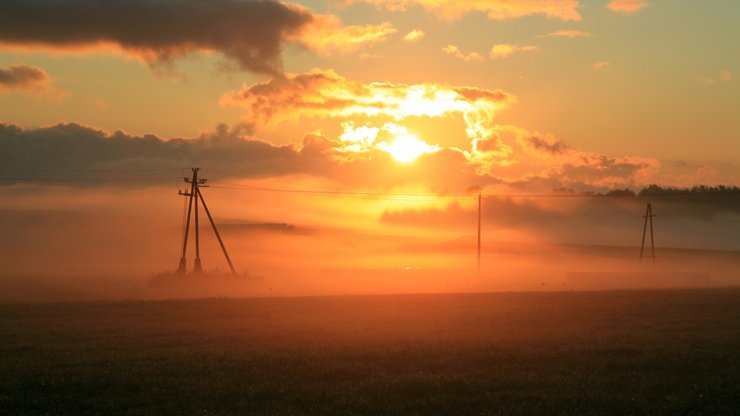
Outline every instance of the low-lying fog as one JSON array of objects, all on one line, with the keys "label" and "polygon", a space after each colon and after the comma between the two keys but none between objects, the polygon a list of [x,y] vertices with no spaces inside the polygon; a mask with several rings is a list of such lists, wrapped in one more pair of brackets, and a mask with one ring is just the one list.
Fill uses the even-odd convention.
[{"label": "low-lying fog", "polygon": [[[155,274],[176,270],[182,251],[182,200],[170,189],[119,190],[77,190],[73,198],[65,200],[63,188],[42,194],[17,191],[0,206],[0,301],[34,301],[92,299],[143,299],[190,296],[280,296],[487,291],[544,291],[723,286],[740,284],[740,212],[736,200],[713,202],[654,201],[656,261],[652,262],[648,235],[643,262],[639,260],[645,200],[640,198],[605,200],[566,200],[491,199],[484,201],[481,267],[478,274],[476,252],[476,206],[474,200],[388,205],[378,201],[336,201],[327,197],[302,201],[272,194],[234,200],[230,194],[203,190],[239,276],[231,278],[207,276],[161,276],[158,284],[151,284]],[[205,215],[201,211],[200,246],[204,270],[225,272],[229,269]],[[188,271],[193,269],[194,245],[192,228],[187,257]]]}]

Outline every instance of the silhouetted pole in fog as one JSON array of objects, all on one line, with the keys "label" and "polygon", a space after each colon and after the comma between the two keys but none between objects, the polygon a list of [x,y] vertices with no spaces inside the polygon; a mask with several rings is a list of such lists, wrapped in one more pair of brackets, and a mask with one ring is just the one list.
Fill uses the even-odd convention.
[{"label": "silhouetted pole in fog", "polygon": [[651,249],[651,254],[652,262],[655,263],[655,249],[654,238],[653,221],[653,217],[655,216],[652,212],[652,208],[650,203],[648,203],[644,217],[645,218],[641,245],[640,258],[640,262],[646,256],[644,255],[645,239],[647,231],[648,223],[649,222],[650,229]]},{"label": "silhouetted pole in fog", "polygon": [[477,272],[480,276],[481,264],[481,217],[482,199],[481,192],[479,189],[478,202],[478,216],[477,239]]},{"label": "silhouetted pole in fog", "polygon": [[[193,168],[193,176],[192,180],[193,184],[193,191],[196,194],[190,197],[194,198],[195,216],[195,244],[196,256],[194,262],[194,266],[193,273],[201,273],[202,269],[201,262],[199,254],[199,221],[198,198],[198,194],[199,192],[198,187],[200,183],[197,177],[198,168]],[[205,184],[205,178],[201,181]]]},{"label": "silhouetted pole in fog", "polygon": [[195,233],[195,250],[196,250],[193,273],[201,273],[202,269],[199,248],[199,215],[198,200],[201,202],[228,263],[232,273],[236,272],[228,253],[206,204],[203,196],[199,188],[205,184],[208,179],[199,179],[198,174],[199,168],[192,168],[192,178],[185,177],[184,181],[191,184],[190,193],[179,191],[178,194],[189,197],[187,217],[183,242],[182,254],[177,271],[180,273],[186,273],[186,255],[191,214],[194,205],[195,211],[194,219]]},{"label": "silhouetted pole in fog", "polygon": [[195,194],[195,189],[197,182],[197,172],[200,168],[193,168],[193,177],[191,181],[189,178],[184,178],[185,182],[191,183],[191,189],[189,193],[185,192],[178,192],[178,195],[189,196],[187,216],[183,241],[182,253],[178,268],[179,273],[186,273],[186,254],[189,235],[190,222],[193,203],[193,199]]}]

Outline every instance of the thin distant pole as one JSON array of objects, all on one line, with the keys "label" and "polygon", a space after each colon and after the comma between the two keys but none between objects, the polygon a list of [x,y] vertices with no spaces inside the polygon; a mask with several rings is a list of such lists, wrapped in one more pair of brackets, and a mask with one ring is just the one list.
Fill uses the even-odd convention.
[{"label": "thin distant pole", "polygon": [[646,235],[649,223],[650,227],[651,245],[651,254],[652,262],[655,263],[655,245],[654,240],[653,217],[652,208],[650,203],[648,203],[644,217],[645,218],[644,222],[640,254],[640,262],[644,257],[644,251]]},{"label": "thin distant pole", "polygon": [[478,212],[477,235],[477,272],[480,276],[481,266],[481,219],[482,197],[481,192],[479,189],[478,202]]},{"label": "thin distant pole", "polygon": [[656,256],[655,255],[654,230],[653,232],[653,217],[651,204],[648,204],[648,208],[650,221],[650,228],[651,242],[652,262],[655,263]]}]

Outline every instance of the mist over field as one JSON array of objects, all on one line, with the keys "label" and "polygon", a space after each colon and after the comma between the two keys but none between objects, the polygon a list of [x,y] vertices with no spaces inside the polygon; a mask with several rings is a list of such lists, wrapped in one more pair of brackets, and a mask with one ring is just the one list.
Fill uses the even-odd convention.
[{"label": "mist over field", "polygon": [[[336,198],[252,193],[246,195],[204,188],[204,194],[240,277],[225,281],[207,276],[184,278],[171,285],[151,285],[154,274],[175,271],[182,250],[182,199],[173,188],[110,189],[97,187],[78,189],[1,188],[3,195],[0,246],[2,299],[17,301],[166,298],[171,297],[336,295],[349,294],[490,292],[503,291],[555,291],[733,286],[740,284],[740,214],[735,195],[711,195],[698,198],[591,198],[579,199],[488,198],[483,203],[481,272],[477,272],[476,245],[476,200],[472,198],[451,201],[402,201],[389,205],[388,201],[362,200],[341,201],[348,206],[346,212],[333,206]],[[228,266],[203,212],[201,212],[201,256],[205,271],[228,272]],[[652,201],[655,216],[656,263],[651,262],[648,232],[643,262],[639,261],[645,201]],[[193,228],[187,254],[188,270],[193,270]]]}]

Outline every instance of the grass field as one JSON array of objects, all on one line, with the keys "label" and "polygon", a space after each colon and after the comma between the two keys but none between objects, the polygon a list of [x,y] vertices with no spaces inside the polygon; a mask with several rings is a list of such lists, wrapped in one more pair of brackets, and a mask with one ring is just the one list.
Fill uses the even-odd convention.
[{"label": "grass field", "polygon": [[317,414],[529,415],[536,414],[587,415],[731,415],[740,413],[740,289],[711,289],[707,290],[371,296],[20,304],[0,305],[0,414],[179,414],[247,414],[270,415]]}]

